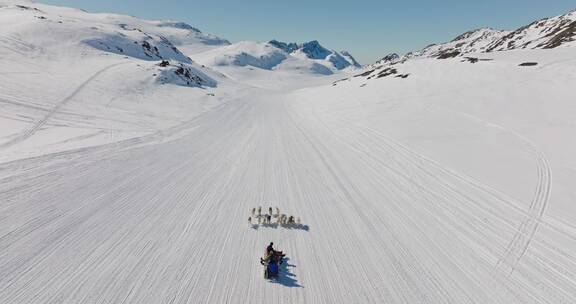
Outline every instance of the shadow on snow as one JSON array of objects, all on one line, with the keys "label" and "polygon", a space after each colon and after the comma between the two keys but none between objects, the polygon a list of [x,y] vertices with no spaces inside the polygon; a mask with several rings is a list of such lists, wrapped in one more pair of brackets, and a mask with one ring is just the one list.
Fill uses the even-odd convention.
[{"label": "shadow on snow", "polygon": [[280,270],[278,278],[274,280],[271,280],[271,284],[272,283],[280,284],[287,287],[298,287],[303,288],[303,286],[299,284],[297,280],[295,279],[296,275],[290,272],[290,268],[295,268],[296,266],[292,264],[289,263],[289,257],[284,257],[283,262],[280,266]]}]

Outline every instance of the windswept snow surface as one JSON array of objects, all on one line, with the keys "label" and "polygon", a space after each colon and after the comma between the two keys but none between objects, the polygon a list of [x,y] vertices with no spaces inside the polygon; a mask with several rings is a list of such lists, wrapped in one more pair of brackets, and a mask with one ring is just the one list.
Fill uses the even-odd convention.
[{"label": "windswept snow surface", "polygon": [[[93,48],[74,39],[50,47],[50,37],[28,32],[44,28],[70,35],[84,26],[62,28],[43,19],[32,19],[37,12],[12,6],[0,8],[21,14],[11,20],[0,18],[0,127],[0,303],[506,303],[573,303],[576,298],[576,135],[574,93],[576,54],[569,48],[472,54],[484,60],[473,64],[456,57],[444,60],[417,58],[394,66],[398,73],[381,77],[336,75],[324,77],[280,71],[226,67],[219,73],[195,63],[195,58],[170,61],[169,70],[184,64],[212,81],[196,86],[183,85],[181,77],[162,85],[160,62]],[[252,207],[279,207],[281,212],[302,218],[303,227],[264,226],[247,223]],[[277,281],[264,280],[259,259],[270,240],[288,255]],[[57,8],[33,4],[46,12]],[[537,66],[518,66],[525,62],[538,62]],[[22,26],[18,31],[5,25]]]}]

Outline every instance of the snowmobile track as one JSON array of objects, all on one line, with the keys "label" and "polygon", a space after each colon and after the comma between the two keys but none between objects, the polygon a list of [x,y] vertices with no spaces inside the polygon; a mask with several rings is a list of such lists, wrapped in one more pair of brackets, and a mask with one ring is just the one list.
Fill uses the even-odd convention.
[{"label": "snowmobile track", "polygon": [[118,66],[123,65],[128,63],[122,62],[109,65],[99,70],[75,88],[73,92],[69,95],[60,101],[47,113],[43,117],[36,121],[28,128],[10,140],[4,143],[0,144],[0,149],[4,149],[19,143],[31,137],[47,123],[53,115],[54,115],[62,108],[72,100],[88,85],[95,79],[102,74],[111,69]]}]

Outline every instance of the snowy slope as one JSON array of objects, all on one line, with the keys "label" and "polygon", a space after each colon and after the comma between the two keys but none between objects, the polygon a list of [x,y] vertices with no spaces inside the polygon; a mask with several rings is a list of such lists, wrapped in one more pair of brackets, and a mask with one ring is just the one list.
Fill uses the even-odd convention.
[{"label": "snowy slope", "polygon": [[[426,58],[392,66],[398,73],[380,77],[354,77],[323,88],[311,89],[298,95],[296,103],[311,111],[310,120],[318,121],[335,142],[348,146],[354,156],[344,157],[343,148],[329,147],[334,159],[340,159],[338,178],[357,183],[353,193],[373,202],[373,207],[365,207],[375,230],[393,234],[395,240],[407,247],[406,252],[425,264],[424,269],[418,270],[418,262],[405,264],[413,271],[424,275],[419,277],[408,275],[412,280],[408,293],[415,298],[396,299],[391,295],[378,302],[531,303],[571,303],[576,297],[576,285],[572,275],[576,269],[576,241],[574,195],[576,140],[574,93],[570,85],[576,81],[576,53],[570,47],[552,50],[521,50],[478,55],[482,59],[491,59],[473,65],[458,58],[445,60]],[[435,287],[426,287],[424,282],[450,286],[441,288],[446,294],[435,294]],[[381,269],[381,273],[402,275],[406,268],[398,265],[397,271]],[[371,185],[382,188],[381,195],[369,195]],[[533,67],[518,66],[525,62],[537,62]],[[382,247],[377,252],[394,255]],[[373,208],[382,208],[382,213],[375,212]],[[395,242],[387,238],[383,243]],[[397,75],[410,75],[404,79]]]},{"label": "snowy slope", "polygon": [[[221,74],[199,65],[181,52],[167,37],[174,34],[175,29],[159,21],[148,21],[126,16],[107,14],[90,14],[79,10],[19,1],[0,1],[0,98],[3,114],[0,120],[0,144],[3,160],[36,155],[58,150],[120,140],[143,135],[176,125],[221,102],[218,97],[208,96],[204,89],[215,89],[221,81],[227,82]],[[204,41],[188,41],[189,45],[196,44],[205,45]],[[198,102],[183,102],[192,98]]]},{"label": "snowy slope", "polygon": [[[576,112],[572,87],[576,80],[576,54],[570,44],[553,49],[521,50],[468,54],[443,60],[424,56],[405,61],[390,55],[386,64],[359,72],[327,66],[321,49],[288,50],[249,42],[230,45],[207,34],[208,43],[187,26],[169,21],[148,21],[126,16],[99,14],[26,2],[0,0],[0,279],[0,303],[458,303],[573,303],[576,296],[576,187]],[[277,281],[264,280],[259,259],[270,240],[288,255]],[[253,207],[278,207],[282,213],[299,217],[303,225],[261,225],[249,218]],[[332,70],[333,76],[323,76],[313,68]],[[460,39],[472,45],[473,35]],[[100,47],[90,41],[101,41],[109,47]],[[286,56],[279,62],[270,53]],[[269,69],[252,66],[264,62]]]},{"label": "snowy slope", "polygon": [[201,52],[213,48],[231,44],[228,40],[218,37],[214,35],[201,32],[200,30],[190,25],[183,22],[171,21],[148,21],[144,24],[150,24],[153,26],[145,26],[143,27],[145,31],[156,32],[165,37],[172,43],[184,52],[184,53],[189,55]]}]

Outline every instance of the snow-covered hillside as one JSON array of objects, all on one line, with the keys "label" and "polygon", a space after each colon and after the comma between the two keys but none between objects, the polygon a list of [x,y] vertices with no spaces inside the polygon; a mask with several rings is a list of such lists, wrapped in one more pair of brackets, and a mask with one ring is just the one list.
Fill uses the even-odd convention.
[{"label": "snow-covered hillside", "polygon": [[181,45],[187,50],[205,50],[228,42],[204,33],[184,24],[165,21],[148,21],[126,16],[110,14],[92,14],[76,9],[49,6],[25,1],[3,1],[0,5],[0,97],[3,115],[0,119],[0,146],[3,152],[0,158],[4,160],[42,154],[47,152],[115,141],[151,134],[170,126],[174,126],[223,101],[218,97],[206,95],[222,81],[227,81],[221,74],[197,64],[180,50]]},{"label": "snow-covered hillside", "polygon": [[[394,243],[393,238],[405,246],[407,254],[426,265],[421,271],[427,276],[407,276],[415,280],[409,284],[410,298],[400,299],[384,296],[380,302],[423,303],[571,303],[576,297],[576,284],[571,275],[576,271],[576,218],[574,182],[576,178],[576,125],[575,93],[570,86],[576,82],[576,53],[573,48],[566,48],[473,54],[480,60],[474,64],[462,58],[445,59],[421,58],[368,71],[363,75],[336,82],[331,86],[306,90],[293,99],[300,109],[309,111],[309,119],[323,126],[334,145],[343,144],[351,151],[347,158],[343,147],[327,146],[326,151],[333,151],[331,161],[339,163],[339,177],[356,185],[353,192],[373,203],[368,217],[380,235],[395,235],[375,242]],[[380,269],[376,273],[399,275],[412,265],[401,256],[401,266]],[[380,194],[368,195],[371,186],[382,189]],[[375,251],[385,256],[396,254],[382,248]],[[385,286],[395,286],[388,291],[402,289],[389,281]],[[382,213],[375,212],[373,208],[382,208]],[[528,61],[537,65],[522,65]]]},{"label": "snow-covered hillside", "polygon": [[[572,13],[510,33],[481,29],[409,56],[388,55],[376,64],[358,70],[350,53],[331,51],[318,43],[230,42],[176,21],[155,21],[111,14],[95,14],[20,0],[0,0],[0,304],[66,303],[573,303],[576,298],[576,124],[574,84],[576,80],[576,51],[569,34]],[[278,279],[265,280],[260,259],[269,241],[286,254]],[[300,224],[261,223],[251,211],[260,206],[265,214],[270,207],[300,219]],[[488,50],[511,35],[519,42],[513,50]],[[544,47],[560,40],[559,47]]]}]

